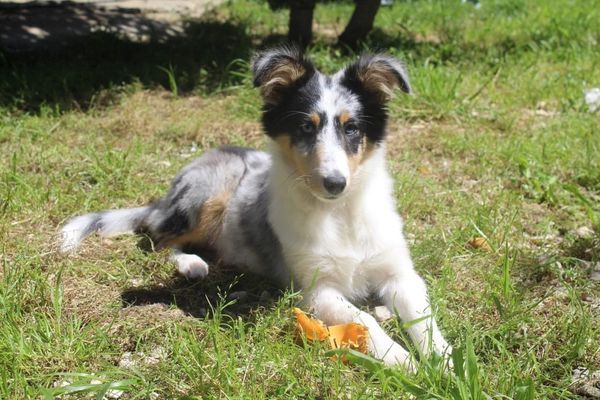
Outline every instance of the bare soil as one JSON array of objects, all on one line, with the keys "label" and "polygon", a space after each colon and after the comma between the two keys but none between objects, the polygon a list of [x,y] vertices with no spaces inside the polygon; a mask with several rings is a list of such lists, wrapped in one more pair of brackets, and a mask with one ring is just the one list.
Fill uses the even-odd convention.
[{"label": "bare soil", "polygon": [[155,0],[45,1],[23,1],[17,0],[9,2],[0,0],[0,50],[8,52],[22,52],[48,50],[63,46],[97,32],[108,32],[117,34],[134,41],[164,40],[181,34],[186,19],[199,17],[207,11],[220,4],[223,0],[173,0],[165,1]]}]

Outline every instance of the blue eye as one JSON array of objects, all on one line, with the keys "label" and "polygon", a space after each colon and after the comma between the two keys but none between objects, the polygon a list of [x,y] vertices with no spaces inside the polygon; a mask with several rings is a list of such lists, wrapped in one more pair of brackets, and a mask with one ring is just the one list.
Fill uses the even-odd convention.
[{"label": "blue eye", "polygon": [[307,134],[313,133],[315,129],[315,127],[312,123],[308,122],[304,122],[300,127],[301,132]]},{"label": "blue eye", "polygon": [[349,122],[344,125],[344,130],[346,134],[350,136],[358,133],[358,127],[356,123],[352,122]]}]

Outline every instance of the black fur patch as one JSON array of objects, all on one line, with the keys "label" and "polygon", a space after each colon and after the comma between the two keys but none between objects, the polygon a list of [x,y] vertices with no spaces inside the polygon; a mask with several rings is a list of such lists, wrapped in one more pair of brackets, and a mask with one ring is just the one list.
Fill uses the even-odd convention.
[{"label": "black fur patch", "polygon": [[172,196],[170,200],[171,204],[175,204],[179,202],[189,191],[192,187],[188,184],[185,185],[185,186],[180,189]]},{"label": "black fur patch", "polygon": [[369,80],[369,75],[381,79],[383,84],[390,90],[397,86],[406,93],[411,93],[411,89],[405,69],[399,61],[389,55],[373,55],[367,54],[360,57],[358,61],[347,67],[341,80],[341,84],[357,95],[363,107],[363,115],[359,122],[361,131],[365,132],[368,140],[373,143],[378,143],[384,140],[388,115],[386,105],[389,100],[389,95],[377,85],[369,87],[362,79]]},{"label": "black fur patch", "polygon": [[159,233],[163,234],[167,234],[178,235],[187,232],[190,228],[190,223],[187,214],[179,209],[175,208],[169,216],[163,220],[159,227]]},{"label": "black fur patch", "polygon": [[356,75],[357,72],[355,66],[350,66],[341,80],[341,84],[349,90],[358,96],[360,102],[363,108],[361,117],[357,122],[360,131],[365,133],[367,139],[372,143],[380,143],[385,139],[388,114],[386,106],[377,100],[378,99],[365,89]]},{"label": "black fur patch", "polygon": [[[309,115],[312,111],[317,103],[321,95],[321,90],[318,75],[314,73],[303,85],[293,88],[293,93],[289,92],[278,104],[265,105],[262,120],[265,132],[269,136],[273,138],[285,134],[289,135],[293,144],[299,146],[306,148],[310,148],[315,145],[317,133],[320,127],[316,127],[312,133],[306,133],[300,127],[305,123],[311,123]],[[324,115],[320,114],[321,121],[320,122],[321,127],[326,121]]]},{"label": "black fur patch", "polygon": [[244,159],[246,158],[247,154],[250,150],[246,148],[234,146],[223,146],[218,149],[222,152],[232,154]]},{"label": "black fur patch", "polygon": [[357,132],[356,134],[350,135],[345,134],[345,142],[347,150],[349,150],[352,154],[356,154],[358,151],[360,147],[361,141],[362,143],[363,133],[361,132]]}]

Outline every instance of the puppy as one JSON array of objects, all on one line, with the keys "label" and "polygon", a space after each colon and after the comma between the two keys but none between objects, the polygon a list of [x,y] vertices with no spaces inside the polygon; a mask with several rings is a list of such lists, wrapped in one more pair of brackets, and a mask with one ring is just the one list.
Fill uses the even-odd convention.
[{"label": "puppy", "polygon": [[166,197],[144,207],[107,211],[80,216],[70,220],[62,230],[64,252],[75,251],[84,237],[94,232],[104,236],[144,231],[159,248],[171,248],[179,272],[192,279],[207,276],[209,266],[200,256],[212,251],[223,262],[276,281],[284,287],[291,283],[302,290],[305,305],[328,325],[355,321],[369,328],[369,352],[389,365],[400,364],[411,368],[410,354],[387,334],[372,316],[353,305],[374,294],[404,321],[414,321],[407,329],[409,336],[424,354],[437,353],[447,355],[450,349],[439,330],[433,317],[424,282],[415,272],[402,231],[402,221],[396,209],[393,193],[393,182],[385,166],[386,107],[396,87],[409,94],[411,89],[405,68],[397,59],[386,55],[363,55],[354,63],[330,76],[323,74],[296,49],[278,48],[255,55],[252,64],[254,84],[259,87],[264,102],[262,120],[264,131],[271,140],[269,153],[249,149],[229,147],[209,151],[188,165],[177,175]]}]

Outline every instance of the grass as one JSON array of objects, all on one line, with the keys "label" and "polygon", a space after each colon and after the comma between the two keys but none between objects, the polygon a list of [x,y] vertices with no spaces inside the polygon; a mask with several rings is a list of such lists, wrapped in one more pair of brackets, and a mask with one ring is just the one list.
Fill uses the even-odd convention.
[{"label": "grass", "polygon": [[[272,13],[264,2],[233,0],[202,19],[189,21],[184,35],[166,42],[132,43],[102,33],[57,53],[30,55],[0,54],[0,398],[101,397],[122,389],[124,399],[171,398],[431,398],[448,399],[511,398],[576,398],[571,376],[574,368],[600,369],[599,285],[589,278],[591,268],[600,262],[600,156],[599,115],[588,112],[582,91],[600,85],[599,12],[598,2],[579,0],[523,1],[483,0],[480,10],[458,1],[396,1],[391,8],[382,8],[366,47],[386,50],[407,60],[416,96],[396,98],[391,107],[389,162],[396,181],[396,195],[417,269],[427,280],[442,330],[455,348],[453,374],[445,375],[437,360],[425,360],[416,376],[383,367],[368,357],[350,353],[351,366],[327,360],[325,348],[297,346],[289,316],[300,294],[278,290],[224,266],[215,266],[204,282],[187,282],[175,276],[166,254],[142,252],[133,237],[111,240],[89,239],[81,255],[68,258],[57,254],[56,229],[67,217],[93,210],[139,205],[162,195],[178,169],[207,148],[226,143],[263,147],[259,123],[259,97],[251,85],[247,62],[253,49],[276,41],[286,31],[286,11]],[[332,71],[351,59],[330,47],[352,9],[351,3],[321,3],[317,9],[316,40],[310,53],[323,70]],[[472,237],[486,237],[491,251],[469,247]],[[386,328],[401,340],[402,324],[391,320]],[[248,299],[233,301],[231,292],[248,290]],[[592,234],[582,236],[580,227],[592,228]]]}]

